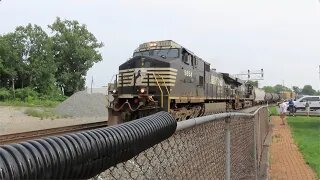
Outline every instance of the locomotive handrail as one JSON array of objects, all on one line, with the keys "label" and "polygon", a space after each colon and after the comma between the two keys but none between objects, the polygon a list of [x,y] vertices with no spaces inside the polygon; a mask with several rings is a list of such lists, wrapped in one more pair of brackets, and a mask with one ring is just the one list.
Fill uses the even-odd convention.
[{"label": "locomotive handrail", "polygon": [[170,93],[167,86],[165,81],[163,77],[159,74],[158,74],[161,78],[164,84],[167,91],[168,97],[168,111],[170,108]]},{"label": "locomotive handrail", "polygon": [[156,77],[155,74],[156,73],[152,73],[159,88],[161,95],[161,108],[163,108],[163,92]]}]

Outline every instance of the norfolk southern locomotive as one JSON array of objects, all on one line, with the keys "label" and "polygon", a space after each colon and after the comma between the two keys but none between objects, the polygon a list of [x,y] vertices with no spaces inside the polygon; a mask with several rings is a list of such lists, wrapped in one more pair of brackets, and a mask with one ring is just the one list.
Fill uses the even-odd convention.
[{"label": "norfolk southern locomotive", "polygon": [[241,80],[232,76],[227,73],[219,73],[215,70],[210,68],[210,64],[199,57],[184,47],[171,40],[155,41],[141,44],[133,53],[133,57],[124,63],[119,68],[119,74],[116,75],[114,83],[109,85],[109,103],[108,107],[109,115],[109,123],[114,124],[135,119],[141,117],[149,115],[161,110],[168,111],[178,120],[182,120],[208,114],[223,112],[233,109],[239,109],[251,106],[255,103],[261,103],[265,101],[276,101],[280,98],[274,94],[268,94],[262,92]]}]

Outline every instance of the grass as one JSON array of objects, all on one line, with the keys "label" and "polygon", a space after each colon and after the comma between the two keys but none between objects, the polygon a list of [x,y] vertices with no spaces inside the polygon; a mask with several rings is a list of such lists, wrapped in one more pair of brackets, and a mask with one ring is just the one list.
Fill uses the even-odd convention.
[{"label": "grass", "polygon": [[54,107],[61,103],[60,101],[44,100],[34,100],[27,102],[19,100],[9,100],[5,101],[1,101],[0,104],[0,105],[5,106],[15,106],[32,107]]},{"label": "grass", "polygon": [[29,108],[25,110],[25,114],[27,114],[29,116],[35,117],[39,117],[41,120],[45,119],[49,119],[49,117],[52,121],[53,120],[57,118],[66,118],[69,116],[59,116],[55,114],[52,110],[53,109],[47,108],[40,108],[42,109],[36,108],[38,109],[33,108]]},{"label": "grass", "polygon": [[279,111],[278,113],[277,108],[276,106],[269,106],[268,109],[270,113],[271,116],[275,116],[279,115]]},{"label": "grass", "polygon": [[288,117],[288,123],[292,131],[295,142],[297,143],[299,148],[302,153],[305,160],[315,171],[319,179],[320,177],[320,118],[318,117],[303,117],[299,116],[301,117]]}]

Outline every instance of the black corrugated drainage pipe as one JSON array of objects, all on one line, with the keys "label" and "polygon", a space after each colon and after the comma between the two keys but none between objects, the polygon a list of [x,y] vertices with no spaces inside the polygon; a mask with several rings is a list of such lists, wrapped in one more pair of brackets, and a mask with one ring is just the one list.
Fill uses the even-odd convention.
[{"label": "black corrugated drainage pipe", "polygon": [[164,112],[160,112],[153,115],[119,125],[63,135],[27,141],[19,143],[0,146],[0,179],[85,179],[90,178],[119,163],[128,160],[137,155],[141,152],[170,137],[175,132],[177,125],[177,121],[168,113]]}]

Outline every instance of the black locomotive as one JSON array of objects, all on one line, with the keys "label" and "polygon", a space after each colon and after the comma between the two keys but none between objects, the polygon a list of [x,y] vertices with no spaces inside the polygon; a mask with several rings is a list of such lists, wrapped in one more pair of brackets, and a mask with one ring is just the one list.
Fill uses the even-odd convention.
[{"label": "black locomotive", "polygon": [[253,87],[245,82],[226,73],[219,73],[215,70],[211,68],[209,63],[200,58],[184,47],[170,40],[142,43],[134,52],[133,57],[124,63],[119,68],[119,74],[116,74],[114,83],[109,85],[109,120],[110,124],[120,123],[126,121],[149,115],[161,110],[168,111],[178,120],[182,120],[208,114],[223,112],[233,109],[239,109],[253,105],[255,96]]}]

